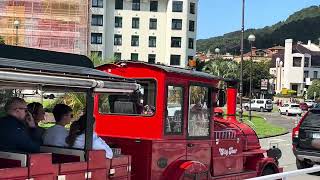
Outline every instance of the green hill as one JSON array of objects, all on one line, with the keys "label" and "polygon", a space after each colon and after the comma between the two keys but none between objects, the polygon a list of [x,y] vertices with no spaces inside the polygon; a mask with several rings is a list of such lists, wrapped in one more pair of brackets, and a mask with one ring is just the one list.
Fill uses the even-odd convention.
[{"label": "green hill", "polygon": [[[255,34],[256,38],[255,46],[258,48],[266,48],[271,47],[277,45],[284,45],[284,39],[292,38],[296,41],[308,42],[306,41],[311,40],[314,42],[318,42],[318,38],[320,38],[320,6],[312,6],[301,10],[289,16],[286,21],[279,22],[271,26],[267,26],[263,28],[259,29],[249,29],[245,31],[245,51],[249,51],[249,44],[246,39],[250,33]],[[240,45],[241,31],[235,31],[224,35],[207,39],[201,39],[197,41],[197,51],[207,51],[209,48],[212,53],[216,47],[219,47],[223,53],[228,52],[234,54],[240,54]]]}]

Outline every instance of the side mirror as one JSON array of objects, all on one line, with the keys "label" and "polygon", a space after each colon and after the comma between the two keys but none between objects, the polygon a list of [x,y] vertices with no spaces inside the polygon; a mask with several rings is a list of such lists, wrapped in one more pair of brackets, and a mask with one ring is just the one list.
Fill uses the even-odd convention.
[{"label": "side mirror", "polygon": [[217,106],[220,107],[224,107],[226,103],[226,97],[225,99],[226,95],[224,90],[219,90],[218,93],[218,101]]}]

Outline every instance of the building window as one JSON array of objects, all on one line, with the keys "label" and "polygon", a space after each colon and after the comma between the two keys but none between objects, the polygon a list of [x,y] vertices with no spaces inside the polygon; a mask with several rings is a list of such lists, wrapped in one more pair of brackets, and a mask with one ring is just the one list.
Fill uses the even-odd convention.
[{"label": "building window", "polygon": [[156,37],[154,36],[149,36],[149,47],[156,47]]},{"label": "building window", "polygon": [[92,7],[96,7],[103,8],[103,0],[92,0]]},{"label": "building window", "polygon": [[306,82],[306,78],[309,78],[309,71],[304,71],[303,80],[303,82]]},{"label": "building window", "polygon": [[136,61],[138,61],[138,55],[139,57],[138,53],[131,53],[131,60]]},{"label": "building window", "polygon": [[316,80],[318,77],[318,71],[314,71],[313,74],[313,76]]},{"label": "building window", "polygon": [[183,1],[173,1],[172,6],[172,12],[183,12]]},{"label": "building window", "polygon": [[102,51],[91,51],[91,55],[94,56],[102,57]]},{"label": "building window", "polygon": [[122,44],[122,35],[116,34],[114,36],[114,45],[121,46]]},{"label": "building window", "polygon": [[132,10],[134,10],[139,11],[140,9],[140,0],[132,0]]},{"label": "building window", "polygon": [[158,10],[158,1],[150,1],[150,11],[153,12],[157,12]]},{"label": "building window", "polygon": [[156,60],[156,55],[154,54],[148,54],[148,63],[153,64],[155,64]]},{"label": "building window", "polygon": [[156,30],[157,28],[157,19],[151,18],[149,22],[149,29],[152,30]]},{"label": "building window", "polygon": [[139,46],[139,36],[135,35],[132,35],[131,42],[131,46]]},{"label": "building window", "polygon": [[190,3],[190,14],[195,14],[195,3]]},{"label": "building window", "polygon": [[91,44],[102,44],[102,33],[91,33]]},{"label": "building window", "polygon": [[181,30],[182,28],[182,19],[172,19],[172,30]]},{"label": "building window", "polygon": [[103,15],[92,15],[92,19],[91,24],[93,26],[103,26]]},{"label": "building window", "polygon": [[171,47],[181,47],[181,37],[171,37]]},{"label": "building window", "polygon": [[309,57],[305,57],[304,66],[305,67],[309,67],[310,59]]},{"label": "building window", "polygon": [[179,55],[171,55],[170,58],[170,65],[175,65],[179,66],[180,64],[180,60],[181,56]]},{"label": "building window", "polygon": [[139,29],[139,18],[132,18],[132,28],[137,29]]},{"label": "building window", "polygon": [[189,38],[188,44],[188,48],[191,49],[195,48],[194,47],[194,39],[193,38]]},{"label": "building window", "polygon": [[122,17],[116,16],[115,19],[115,27],[118,28],[122,28]]},{"label": "building window", "polygon": [[115,54],[114,52],[114,57],[115,61],[120,61],[121,59],[121,53],[117,52]]},{"label": "building window", "polygon": [[189,24],[189,31],[194,32],[195,28],[195,21],[191,21],[190,19]]},{"label": "building window", "polygon": [[299,57],[293,57],[293,67],[301,67],[301,59],[303,58]]},{"label": "building window", "polygon": [[115,9],[122,10],[123,8],[123,0],[115,0]]}]

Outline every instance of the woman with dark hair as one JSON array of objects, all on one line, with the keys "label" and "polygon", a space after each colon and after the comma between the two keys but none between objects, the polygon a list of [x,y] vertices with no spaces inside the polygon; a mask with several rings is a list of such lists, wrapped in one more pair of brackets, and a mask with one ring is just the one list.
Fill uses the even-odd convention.
[{"label": "woman with dark hair", "polygon": [[[66,139],[66,142],[69,146],[70,147],[83,149],[84,148],[85,140],[85,123],[87,118],[86,114],[80,117],[78,121],[76,121],[71,124],[69,134]],[[106,143],[103,139],[102,139],[94,132],[93,131],[93,135],[92,148],[95,150],[105,150],[106,154],[106,158],[111,159],[112,159],[113,155],[113,153],[111,149]]]},{"label": "woman with dark hair", "polygon": [[42,104],[38,102],[31,102],[33,103],[29,103],[27,106],[28,111],[30,112],[34,120],[36,127],[38,133],[41,138],[45,132],[45,129],[41,127],[38,126],[38,123],[43,120],[45,119],[45,112]]}]

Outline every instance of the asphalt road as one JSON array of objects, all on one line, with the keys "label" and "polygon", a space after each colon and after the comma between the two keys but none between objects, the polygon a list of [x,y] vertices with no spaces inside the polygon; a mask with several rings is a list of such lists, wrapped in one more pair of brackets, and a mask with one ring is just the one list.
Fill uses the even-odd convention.
[{"label": "asphalt road", "polygon": [[[282,153],[282,157],[279,162],[281,167],[283,167],[285,172],[288,171],[297,170],[296,166],[295,161],[296,160],[291,148],[292,148],[291,132],[293,127],[295,127],[295,121],[298,117],[289,116],[289,117],[281,115],[278,114],[280,113],[258,112],[259,115],[266,118],[268,122],[287,128],[289,132],[289,133],[281,136],[275,137],[270,138],[260,139],[261,146],[266,149],[270,149],[271,145],[275,145],[279,147],[281,149]],[[287,179],[292,180],[320,180],[320,176],[318,175],[311,175],[307,174],[307,175],[298,176],[294,177],[290,177]]]}]

